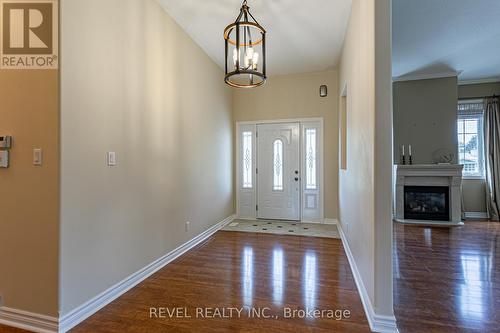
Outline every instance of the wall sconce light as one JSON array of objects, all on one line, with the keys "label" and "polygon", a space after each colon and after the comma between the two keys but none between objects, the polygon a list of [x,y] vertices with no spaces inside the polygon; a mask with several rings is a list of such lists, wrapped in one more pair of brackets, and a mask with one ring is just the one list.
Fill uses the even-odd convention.
[{"label": "wall sconce light", "polygon": [[320,97],[327,97],[328,93],[327,85],[321,85],[320,88],[319,93],[320,91]]}]

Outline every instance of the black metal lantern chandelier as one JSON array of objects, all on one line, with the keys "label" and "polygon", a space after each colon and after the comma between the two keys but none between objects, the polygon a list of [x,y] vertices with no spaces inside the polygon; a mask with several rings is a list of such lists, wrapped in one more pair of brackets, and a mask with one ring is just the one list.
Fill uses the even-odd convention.
[{"label": "black metal lantern chandelier", "polygon": [[225,47],[225,81],[228,85],[239,88],[250,88],[257,87],[265,83],[266,79],[266,32],[264,29],[251,14],[246,0],[244,0],[238,17],[235,22],[226,27],[224,31]]}]

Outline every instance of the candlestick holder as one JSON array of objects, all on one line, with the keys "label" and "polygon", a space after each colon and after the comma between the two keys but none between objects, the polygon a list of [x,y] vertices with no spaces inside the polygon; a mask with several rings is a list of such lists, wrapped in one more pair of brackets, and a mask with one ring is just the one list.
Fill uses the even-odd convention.
[{"label": "candlestick holder", "polygon": [[406,159],[404,154],[401,159],[401,163],[402,165],[406,165]]},{"label": "candlestick holder", "polygon": [[412,165],[413,163],[412,157],[410,154],[409,159],[409,165]]}]

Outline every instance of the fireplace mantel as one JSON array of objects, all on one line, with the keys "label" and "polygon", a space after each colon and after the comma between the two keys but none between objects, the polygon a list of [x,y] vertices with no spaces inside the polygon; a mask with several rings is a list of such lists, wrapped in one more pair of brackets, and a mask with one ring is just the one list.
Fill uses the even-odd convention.
[{"label": "fireplace mantel", "polygon": [[[439,225],[463,225],[461,217],[461,190],[463,165],[449,164],[426,164],[424,165],[396,165],[394,168],[395,185],[394,198],[395,220],[403,223]],[[445,186],[449,188],[449,197],[450,221],[406,220],[404,214],[404,190],[405,186]]]}]

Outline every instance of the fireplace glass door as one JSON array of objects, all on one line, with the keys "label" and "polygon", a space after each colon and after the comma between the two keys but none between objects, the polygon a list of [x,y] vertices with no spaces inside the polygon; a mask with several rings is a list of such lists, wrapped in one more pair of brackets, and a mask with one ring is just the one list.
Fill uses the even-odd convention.
[{"label": "fireplace glass door", "polygon": [[404,205],[404,211],[405,219],[424,220],[450,221],[449,206],[449,188],[444,186],[405,186]]}]

